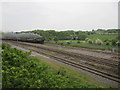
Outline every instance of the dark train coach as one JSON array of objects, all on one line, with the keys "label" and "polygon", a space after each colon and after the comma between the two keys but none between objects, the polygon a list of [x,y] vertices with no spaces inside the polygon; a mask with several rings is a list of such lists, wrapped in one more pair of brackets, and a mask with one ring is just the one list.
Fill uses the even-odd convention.
[{"label": "dark train coach", "polygon": [[2,40],[8,40],[17,41],[26,42],[37,43],[44,44],[44,40],[43,37],[37,34],[31,33],[4,33],[2,36]]}]

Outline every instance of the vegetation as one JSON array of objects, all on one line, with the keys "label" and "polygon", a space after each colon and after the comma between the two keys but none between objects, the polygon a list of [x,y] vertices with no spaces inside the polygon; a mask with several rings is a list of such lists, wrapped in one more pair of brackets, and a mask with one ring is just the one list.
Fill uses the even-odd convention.
[{"label": "vegetation", "polygon": [[111,34],[107,35],[109,34],[104,35],[100,35],[94,34],[96,35],[88,35],[87,39],[88,38],[94,40],[96,40],[98,38],[102,40],[113,40],[117,38],[118,34]]},{"label": "vegetation", "polygon": [[56,44],[61,45],[65,45],[75,47],[86,48],[93,49],[108,50],[115,51],[113,50],[114,48],[116,52],[120,52],[118,49],[118,46],[120,46],[120,36],[118,35],[120,30],[120,29],[110,29],[106,30],[102,29],[97,29],[99,30],[85,31],[61,31],[57,32],[59,31],[50,30],[46,31],[40,30],[27,31],[19,32],[20,33],[35,33],[40,34],[44,38],[46,43]]},{"label": "vegetation", "polygon": [[108,39],[112,40],[116,38],[116,36],[118,33],[119,29],[107,29],[109,30],[97,29],[99,30],[85,31],[76,31],[70,30],[66,31],[62,31],[48,30],[46,31],[42,30],[38,30],[28,31],[18,32],[21,33],[34,33],[39,34],[44,37],[46,41],[53,40],[57,40],[55,39],[62,40],[85,40],[85,38],[94,39],[98,39],[96,38],[103,40]]},{"label": "vegetation", "polygon": [[22,51],[15,48],[10,48],[12,47],[8,44],[3,43],[2,46],[3,51],[2,52],[2,61],[3,59],[2,66],[2,75],[3,73],[2,82],[2,87],[5,88],[100,88],[100,86],[94,85],[91,84],[80,79],[74,80],[76,79],[71,78],[67,75],[65,70],[64,69],[54,72],[53,73],[50,67],[45,64],[40,62],[38,64],[37,60],[36,62],[37,58],[30,56],[31,52],[32,51],[26,52]]},{"label": "vegetation", "polygon": [[87,35],[85,32],[79,31],[74,32],[76,31],[61,31],[59,32],[52,30],[45,31],[41,30],[36,30],[32,31],[20,32],[21,33],[35,33],[39,34],[44,37],[45,40],[47,41],[59,39],[57,40],[86,40],[84,39],[88,36]]},{"label": "vegetation", "polygon": [[39,60],[38,58],[38,62],[41,62],[46,63],[50,68],[51,66],[51,70],[52,68],[53,72],[57,73],[56,72],[58,73],[59,71],[62,75],[63,74],[68,77],[74,80],[79,80],[79,82],[88,82],[85,84],[90,83],[91,85],[95,85],[99,87],[108,88],[108,86],[102,84],[97,81],[89,76],[73,68],[67,66],[63,64],[50,60],[47,58],[40,56],[36,57],[41,59]]}]

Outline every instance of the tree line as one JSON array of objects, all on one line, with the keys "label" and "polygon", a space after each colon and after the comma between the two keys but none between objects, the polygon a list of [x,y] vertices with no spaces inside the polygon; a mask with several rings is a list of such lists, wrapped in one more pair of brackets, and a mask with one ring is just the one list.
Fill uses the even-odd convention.
[{"label": "tree line", "polygon": [[101,35],[106,34],[118,34],[119,33],[119,29],[110,29],[106,30],[102,29],[96,29],[98,30],[86,31],[75,31],[71,30],[63,31],[47,30],[48,31],[40,30],[36,30],[28,31],[16,32],[19,33],[33,33],[38,34],[42,36],[43,36],[43,37],[46,41],[55,40],[53,41],[62,40],[85,40],[89,34],[90,35],[101,34]]}]

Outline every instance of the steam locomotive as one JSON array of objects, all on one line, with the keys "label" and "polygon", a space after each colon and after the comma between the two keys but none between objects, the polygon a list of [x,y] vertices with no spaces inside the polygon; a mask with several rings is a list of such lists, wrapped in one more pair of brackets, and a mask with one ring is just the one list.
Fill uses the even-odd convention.
[{"label": "steam locomotive", "polygon": [[6,40],[17,41],[26,42],[37,43],[44,44],[44,40],[43,37],[37,34],[31,33],[4,33],[2,36],[2,40]]}]

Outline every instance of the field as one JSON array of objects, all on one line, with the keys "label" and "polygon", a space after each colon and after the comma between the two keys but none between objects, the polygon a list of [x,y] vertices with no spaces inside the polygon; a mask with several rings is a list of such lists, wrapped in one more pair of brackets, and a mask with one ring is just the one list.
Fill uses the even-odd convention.
[{"label": "field", "polygon": [[105,40],[113,40],[117,38],[118,34],[111,34],[109,35],[88,35],[87,39],[88,38],[94,40],[98,38],[98,39]]},{"label": "field", "polygon": [[[107,35],[88,35],[87,38],[93,41],[92,42],[92,43],[87,42],[89,41],[83,40],[58,40],[57,42],[53,41],[50,41],[46,43],[55,44],[62,45],[74,47],[86,48],[91,49],[106,50],[108,50],[113,51],[113,47],[115,52],[116,51],[117,53],[119,51],[117,46],[112,44],[112,41],[108,41],[111,40],[115,40],[116,39],[118,35],[116,34],[109,34],[111,35],[105,34]],[[100,45],[96,43],[97,38],[98,39],[102,41],[100,42],[101,44]],[[107,42],[104,42],[104,40],[107,40]]]},{"label": "field", "polygon": [[[111,34],[109,35],[88,35],[87,38],[94,40],[98,39],[103,40],[113,40],[117,38],[118,34]],[[86,42],[83,40],[60,40],[58,41],[70,42],[68,41],[72,42],[76,42],[78,41],[82,42]]]}]

